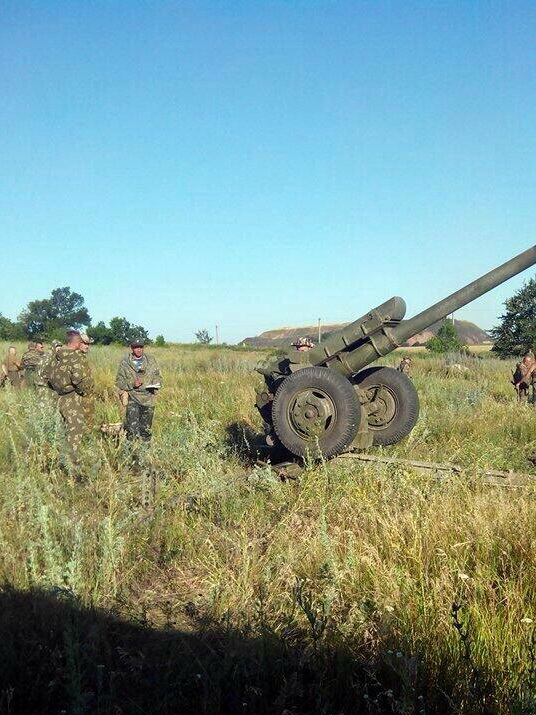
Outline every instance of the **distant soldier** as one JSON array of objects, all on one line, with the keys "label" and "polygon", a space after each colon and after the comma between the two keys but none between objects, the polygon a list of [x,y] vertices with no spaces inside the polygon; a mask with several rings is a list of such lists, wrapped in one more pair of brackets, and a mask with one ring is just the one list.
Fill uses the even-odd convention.
[{"label": "distant soldier", "polygon": [[409,377],[410,369],[412,363],[411,359],[407,356],[404,356],[401,361],[397,369],[399,371],[405,374]]},{"label": "distant soldier", "polygon": [[36,388],[37,368],[44,351],[43,341],[37,340],[33,343],[29,343],[27,351],[22,356],[21,361],[23,369],[25,385],[35,390]]},{"label": "distant soldier", "polygon": [[[93,394],[81,398],[82,405],[86,426],[89,428],[93,427],[94,421],[94,398]],[[81,341],[80,350],[86,357],[89,351],[89,346],[94,343],[94,340],[87,335],[87,333],[81,333],[80,335]]]},{"label": "distant soldier", "polygon": [[94,384],[89,364],[85,355],[81,348],[82,340],[79,332],[73,330],[68,332],[67,346],[57,350],[51,365],[47,370],[48,383],[58,396],[58,409],[63,421],[68,448],[69,466],[76,470],[79,464],[79,451],[82,438],[87,430],[82,399],[90,397],[93,393]]},{"label": "distant soldier", "polygon": [[3,370],[12,387],[16,389],[20,388],[22,384],[22,374],[21,376],[22,367],[20,362],[17,357],[15,346],[10,346],[9,348],[3,364]]},{"label": "distant soldier", "polygon": [[531,397],[531,402],[534,402],[534,388],[533,384],[534,376],[534,371],[536,367],[536,362],[534,358],[534,355],[531,351],[523,356],[522,361],[516,364],[516,368],[513,374],[512,382],[516,390],[519,402],[527,402],[531,385],[533,393]]},{"label": "distant soldier", "polygon": [[154,357],[144,354],[144,342],[135,342],[131,344],[131,353],[123,358],[119,366],[116,381],[117,390],[128,393],[124,424],[125,431],[128,439],[133,440],[139,439],[145,442],[149,442],[152,435],[152,425],[157,391],[162,387],[162,380],[158,365]]},{"label": "distant soldier", "polygon": [[305,352],[309,350],[314,347],[314,343],[307,337],[301,337],[291,344],[291,345],[296,348],[298,352]]}]

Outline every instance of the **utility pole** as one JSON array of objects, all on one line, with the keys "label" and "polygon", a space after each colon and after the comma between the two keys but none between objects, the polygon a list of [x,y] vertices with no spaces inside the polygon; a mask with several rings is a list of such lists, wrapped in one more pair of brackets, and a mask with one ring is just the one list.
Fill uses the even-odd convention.
[{"label": "utility pole", "polygon": [[318,343],[321,343],[321,318],[318,318]]},{"label": "utility pole", "polygon": [[215,326],[216,342],[217,347],[219,344],[219,327],[217,323]]}]

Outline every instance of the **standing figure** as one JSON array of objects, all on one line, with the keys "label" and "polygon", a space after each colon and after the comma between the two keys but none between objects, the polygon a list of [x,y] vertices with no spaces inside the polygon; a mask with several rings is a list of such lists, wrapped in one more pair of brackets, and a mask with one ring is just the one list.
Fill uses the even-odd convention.
[{"label": "standing figure", "polygon": [[[90,430],[94,425],[94,396],[91,394],[81,398],[82,406],[86,425]],[[81,333],[80,336],[81,339],[80,350],[85,356],[87,361],[87,355],[89,351],[89,346],[94,343],[94,340],[87,335],[87,333]]]},{"label": "standing figure", "polygon": [[529,390],[532,386],[533,393],[530,402],[534,403],[534,388],[533,383],[534,375],[534,371],[536,367],[536,362],[532,353],[532,351],[524,355],[521,362],[516,364],[516,368],[514,372],[512,381],[517,393],[519,402],[528,402]]},{"label": "standing figure", "polygon": [[154,357],[144,354],[144,342],[135,342],[131,344],[131,353],[123,358],[119,366],[115,384],[118,390],[128,394],[125,416],[124,426],[128,440],[139,439],[148,443],[153,435],[151,430],[157,391],[162,387],[162,380],[158,365]]},{"label": "standing figure", "polygon": [[36,389],[37,372],[37,368],[41,358],[44,353],[44,348],[42,340],[37,340],[33,343],[29,343],[27,351],[22,356],[21,361],[24,372],[24,382],[26,386]]},{"label": "standing figure", "polygon": [[397,369],[399,371],[405,374],[409,377],[410,370],[411,364],[411,360],[408,356],[404,356],[401,361]]},{"label": "standing figure", "polygon": [[21,373],[22,367],[20,362],[17,357],[15,346],[10,346],[3,364],[8,379],[13,388],[18,389],[22,386],[22,377]]},{"label": "standing figure", "polygon": [[47,372],[48,384],[58,396],[57,403],[59,412],[63,421],[68,450],[68,466],[76,470],[79,464],[79,450],[82,439],[87,430],[82,399],[90,397],[93,393],[94,384],[89,364],[85,355],[80,348],[82,342],[80,332],[72,330],[68,332],[67,345],[57,351]]}]

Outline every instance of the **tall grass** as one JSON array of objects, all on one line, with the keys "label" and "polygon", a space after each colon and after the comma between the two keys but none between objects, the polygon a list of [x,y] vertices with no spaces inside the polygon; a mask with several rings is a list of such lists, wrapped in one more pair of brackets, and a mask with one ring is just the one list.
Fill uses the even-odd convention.
[{"label": "tall grass", "polygon": [[[151,349],[161,364],[165,385],[158,400],[153,444],[144,468],[134,470],[126,446],[92,432],[82,448],[86,485],[73,484],[58,467],[63,444],[55,415],[27,392],[0,391],[0,577],[3,582],[0,654],[8,665],[1,674],[0,712],[91,712],[324,713],[536,713],[534,637],[535,614],[536,513],[534,488],[511,490],[488,487],[474,475],[476,466],[531,471],[527,458],[536,448],[535,410],[515,403],[508,362],[475,360],[460,376],[449,375],[442,359],[413,356],[413,377],[422,401],[421,419],[409,439],[385,453],[462,464],[467,473],[445,480],[398,467],[337,461],[309,467],[299,480],[281,482],[265,467],[255,467],[251,437],[262,428],[253,405],[255,385],[262,379],[250,371],[259,356],[249,351],[170,349]],[[90,356],[97,383],[96,422],[118,420],[119,408],[113,400],[114,375],[122,350],[94,347]],[[157,489],[148,509],[147,480],[157,479]]]}]

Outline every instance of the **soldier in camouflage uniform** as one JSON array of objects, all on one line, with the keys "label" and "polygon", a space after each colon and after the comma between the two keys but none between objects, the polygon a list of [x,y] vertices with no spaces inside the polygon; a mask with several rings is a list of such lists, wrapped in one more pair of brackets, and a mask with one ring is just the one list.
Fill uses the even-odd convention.
[{"label": "soldier in camouflage uniform", "polygon": [[38,340],[33,343],[29,343],[27,351],[22,356],[21,361],[24,373],[24,384],[32,389],[36,389],[37,369],[40,360],[44,353],[43,341]]},{"label": "soldier in camouflage uniform", "polygon": [[[533,353],[530,351],[523,356],[522,362],[516,364],[516,369],[513,374],[513,383],[517,393],[519,402],[527,402],[534,405],[534,381],[536,366],[536,361]],[[529,392],[532,387],[532,395],[529,399]]]},{"label": "soldier in camouflage uniform", "polygon": [[55,391],[58,396],[57,405],[64,424],[68,450],[69,461],[72,467],[77,468],[79,461],[79,450],[82,439],[87,430],[82,400],[93,395],[94,384],[89,364],[85,355],[80,349],[81,341],[80,333],[76,331],[69,331],[67,345],[57,351],[51,364],[46,372],[49,386]]},{"label": "soldier in camouflage uniform", "polygon": [[162,380],[156,360],[151,356],[144,355],[144,344],[140,342],[131,344],[131,353],[121,361],[116,378],[116,387],[121,391],[127,392],[128,396],[124,426],[128,440],[140,439],[145,442],[149,442],[152,435],[151,431],[157,390],[162,386]]},{"label": "soldier in camouflage uniform", "polygon": [[58,340],[53,340],[51,344],[51,348],[50,352],[44,351],[41,355],[38,363],[36,369],[35,385],[40,401],[43,405],[48,404],[53,404],[56,394],[49,386],[47,372],[48,368],[52,366],[57,350],[62,347],[62,343]]},{"label": "soldier in camouflage uniform", "polygon": [[397,369],[399,371],[409,376],[411,364],[411,360],[408,356],[404,356],[401,361]]},{"label": "soldier in camouflage uniform", "polygon": [[[81,399],[85,422],[88,429],[91,429],[94,425],[94,395],[88,395]],[[94,343],[94,340],[87,335],[87,333],[80,333],[81,342],[80,349],[83,354],[87,356],[89,350],[89,346]]]}]

